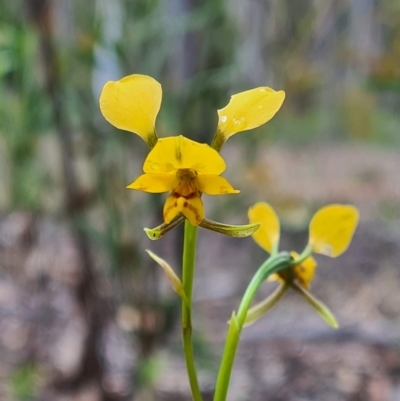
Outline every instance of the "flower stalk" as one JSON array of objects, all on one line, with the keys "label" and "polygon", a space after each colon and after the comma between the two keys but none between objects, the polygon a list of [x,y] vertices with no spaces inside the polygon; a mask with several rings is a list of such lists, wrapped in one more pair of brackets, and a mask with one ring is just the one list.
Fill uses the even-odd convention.
[{"label": "flower stalk", "polygon": [[193,287],[195,268],[196,247],[197,233],[197,226],[193,226],[188,220],[185,220],[184,233],[183,255],[182,270],[182,280],[183,288],[187,301],[186,303],[182,297],[182,319],[181,323],[182,329],[182,337],[184,353],[187,371],[192,394],[194,401],[202,401],[202,397],[199,388],[195,366],[192,339],[192,324],[191,319],[192,309]]},{"label": "flower stalk", "polygon": [[247,313],[250,307],[252,301],[262,283],[272,274],[289,267],[291,259],[291,256],[286,252],[282,252],[268,258],[259,268],[248,286],[240,304],[237,314],[233,313],[230,321],[226,340],[221,363],[217,379],[214,401],[225,401],[227,394],[232,370],[237,348],[240,338],[241,332],[246,320]]}]

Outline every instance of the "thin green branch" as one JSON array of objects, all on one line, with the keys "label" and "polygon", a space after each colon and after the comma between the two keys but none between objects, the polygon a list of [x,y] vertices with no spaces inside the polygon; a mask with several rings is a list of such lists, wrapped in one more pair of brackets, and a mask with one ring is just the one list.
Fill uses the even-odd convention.
[{"label": "thin green branch", "polygon": [[241,331],[245,322],[247,313],[250,307],[252,301],[261,284],[266,280],[268,276],[276,272],[289,266],[291,258],[289,254],[285,252],[281,252],[271,257],[265,262],[259,268],[248,286],[240,304],[237,315],[233,314],[230,322],[221,363],[217,379],[214,401],[225,401],[227,394],[232,370],[237,348],[240,338]]},{"label": "thin green branch", "polygon": [[195,268],[196,247],[197,231],[197,227],[191,225],[188,220],[185,220],[183,253],[182,282],[184,291],[186,295],[187,302],[182,301],[182,336],[184,352],[188,376],[193,398],[194,401],[202,401],[202,397],[200,391],[198,383],[194,360],[192,337],[192,327],[191,318],[192,304],[193,284]]}]

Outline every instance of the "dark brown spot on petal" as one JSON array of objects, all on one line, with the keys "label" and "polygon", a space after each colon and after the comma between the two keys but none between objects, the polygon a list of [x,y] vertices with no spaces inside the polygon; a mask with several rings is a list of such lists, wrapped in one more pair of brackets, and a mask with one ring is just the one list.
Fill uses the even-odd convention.
[{"label": "dark brown spot on petal", "polygon": [[193,192],[188,195],[184,197],[186,198],[185,199],[189,200],[194,198],[198,197],[198,192]]},{"label": "dark brown spot on petal", "polygon": [[201,221],[200,215],[197,209],[192,205],[187,202],[185,202],[182,206],[188,209],[194,214],[197,221]]}]

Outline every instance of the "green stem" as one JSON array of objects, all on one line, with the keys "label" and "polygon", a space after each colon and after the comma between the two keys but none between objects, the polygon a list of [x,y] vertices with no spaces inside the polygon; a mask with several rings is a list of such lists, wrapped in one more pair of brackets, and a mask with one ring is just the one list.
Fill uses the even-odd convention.
[{"label": "green stem", "polygon": [[202,397],[199,388],[194,361],[194,358],[192,342],[192,328],[191,319],[192,303],[193,285],[195,266],[196,249],[197,227],[191,225],[188,220],[185,220],[184,233],[182,279],[183,288],[187,298],[187,304],[182,298],[182,334],[183,346],[187,370],[188,376],[193,398],[194,401],[202,401]]},{"label": "green stem", "polygon": [[256,293],[261,285],[266,279],[270,275],[282,269],[289,267],[291,258],[289,254],[285,252],[281,252],[271,257],[260,266],[246,290],[239,307],[237,315],[233,314],[230,322],[221,363],[217,379],[214,401],[225,401],[227,394],[232,370],[237,348],[239,342],[241,331],[245,322],[247,312]]},{"label": "green stem", "polygon": [[217,128],[217,130],[214,135],[211,145],[212,148],[219,152],[223,145],[226,140],[223,134]]},{"label": "green stem", "polygon": [[305,249],[303,251],[299,256],[299,257],[291,262],[291,266],[296,266],[303,262],[304,261],[310,256],[311,256],[313,249],[311,245],[307,245]]}]

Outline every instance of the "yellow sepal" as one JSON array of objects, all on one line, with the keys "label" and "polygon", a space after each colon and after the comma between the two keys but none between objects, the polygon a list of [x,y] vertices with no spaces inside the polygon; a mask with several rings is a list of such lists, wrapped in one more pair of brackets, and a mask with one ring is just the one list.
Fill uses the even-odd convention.
[{"label": "yellow sepal", "polygon": [[219,175],[225,170],[226,165],[223,159],[216,151],[206,144],[201,144],[197,142],[180,135],[176,136],[159,139],[156,145],[149,153],[144,163],[143,169],[145,173],[167,173],[182,169],[194,170],[199,174],[212,174]]}]

